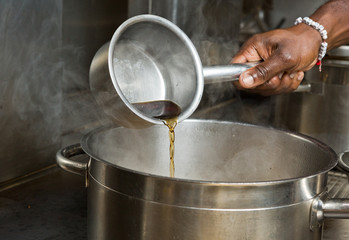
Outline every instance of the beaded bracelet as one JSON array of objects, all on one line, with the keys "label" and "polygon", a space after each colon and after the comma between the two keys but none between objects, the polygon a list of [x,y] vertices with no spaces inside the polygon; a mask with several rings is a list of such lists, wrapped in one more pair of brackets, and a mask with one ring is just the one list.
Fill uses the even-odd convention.
[{"label": "beaded bracelet", "polygon": [[327,32],[322,25],[314,21],[308,17],[305,17],[303,18],[300,17],[296,19],[295,24],[296,25],[301,24],[299,23],[304,23],[312,27],[318,31],[319,32],[322,39],[322,41],[319,52],[316,65],[320,66],[319,67],[319,71],[321,72],[321,62],[326,53],[327,48],[328,44],[324,41],[327,39]]}]

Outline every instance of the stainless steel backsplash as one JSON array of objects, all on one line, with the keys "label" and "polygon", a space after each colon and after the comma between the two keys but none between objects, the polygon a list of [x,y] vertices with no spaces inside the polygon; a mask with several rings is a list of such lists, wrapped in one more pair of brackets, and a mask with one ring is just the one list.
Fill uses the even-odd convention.
[{"label": "stainless steel backsplash", "polygon": [[125,20],[127,13],[127,1],[60,0],[30,0],[26,1],[12,0],[0,0],[0,119],[0,131],[1,135],[0,144],[0,183],[29,173],[55,163],[55,153],[60,147],[66,137],[76,133],[76,138],[68,138],[74,142],[83,131],[100,117],[89,103],[94,101],[88,94],[88,77],[89,65],[95,52],[104,42],[108,41],[119,24]]}]

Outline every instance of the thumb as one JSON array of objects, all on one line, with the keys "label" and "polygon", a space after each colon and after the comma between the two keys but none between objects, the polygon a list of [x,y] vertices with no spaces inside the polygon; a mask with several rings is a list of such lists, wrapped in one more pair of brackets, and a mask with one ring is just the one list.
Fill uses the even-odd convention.
[{"label": "thumb", "polygon": [[261,85],[280,73],[285,71],[286,67],[285,68],[285,63],[280,60],[280,58],[275,55],[274,55],[257,65],[247,70],[240,75],[239,81],[242,86],[242,87],[249,88],[253,88],[257,86]]}]

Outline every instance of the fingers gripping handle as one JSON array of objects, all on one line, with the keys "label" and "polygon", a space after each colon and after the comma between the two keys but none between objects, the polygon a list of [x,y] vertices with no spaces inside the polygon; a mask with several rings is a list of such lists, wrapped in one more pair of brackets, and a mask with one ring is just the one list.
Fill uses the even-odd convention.
[{"label": "fingers gripping handle", "polygon": [[[261,60],[256,62],[249,62],[242,64],[238,63],[234,63],[229,65],[207,66],[203,67],[203,73],[204,79],[205,84],[216,83],[228,82],[235,81],[239,80],[240,75],[245,71],[261,63]],[[312,83],[314,84],[307,84],[301,85],[295,90],[292,92],[306,92],[310,93],[323,94],[323,88],[321,85]]]}]

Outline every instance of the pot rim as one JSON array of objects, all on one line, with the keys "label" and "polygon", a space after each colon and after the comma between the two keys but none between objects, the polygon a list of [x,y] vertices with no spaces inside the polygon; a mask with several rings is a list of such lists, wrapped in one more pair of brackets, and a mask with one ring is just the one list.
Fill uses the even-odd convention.
[{"label": "pot rim", "polygon": [[[104,187],[106,191],[112,191],[123,196],[130,198],[162,204],[177,206],[181,206],[187,208],[224,209],[257,209],[264,210],[270,208],[276,208],[300,203],[312,199],[326,190],[327,178],[328,171],[334,167],[338,160],[335,152],[326,145],[310,137],[292,133],[287,133],[317,145],[332,157],[327,165],[312,175],[294,178],[268,181],[240,182],[216,181],[209,181],[179,178],[174,178],[142,172],[122,167],[109,163],[89,152],[88,143],[89,137],[102,129],[97,129],[83,137],[81,145],[85,152],[91,156],[90,166],[88,170],[89,176],[92,180]],[[253,126],[259,128],[266,128],[264,127],[247,124],[213,120],[197,120],[191,119],[184,122],[203,123],[229,124]]]},{"label": "pot rim", "polygon": [[221,185],[238,186],[251,186],[272,185],[284,183],[294,182],[298,180],[309,179],[328,172],[336,166],[339,160],[338,154],[330,147],[324,143],[310,136],[299,133],[266,127],[245,123],[240,123],[228,121],[212,120],[191,119],[187,119],[182,122],[200,122],[220,124],[232,124],[244,126],[248,126],[257,128],[261,129],[269,129],[303,139],[314,144],[323,150],[327,152],[331,156],[331,160],[325,169],[322,170],[310,175],[291,178],[264,181],[244,182],[236,182],[204,180],[200,180],[181,178],[159,175],[143,172],[120,166],[111,163],[93,154],[87,144],[91,136],[102,131],[107,131],[113,128],[108,127],[103,127],[92,130],[81,138],[81,145],[84,152],[92,158],[98,161],[105,163],[109,166],[117,169],[146,177],[150,177],[160,179],[172,181],[191,183],[203,184],[216,185],[223,186]]}]

